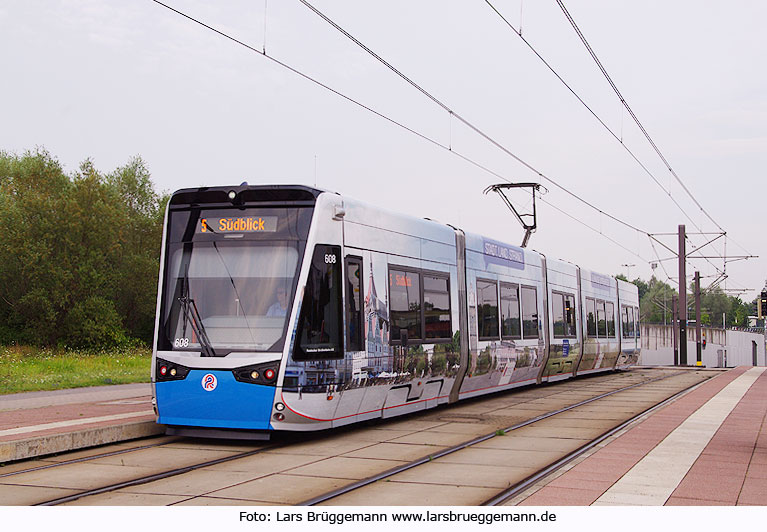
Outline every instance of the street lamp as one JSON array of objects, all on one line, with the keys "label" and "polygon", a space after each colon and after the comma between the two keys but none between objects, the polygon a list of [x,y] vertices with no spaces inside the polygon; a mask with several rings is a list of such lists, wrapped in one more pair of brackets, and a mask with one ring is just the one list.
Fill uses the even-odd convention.
[{"label": "street lamp", "polygon": [[631,280],[630,279],[630,268],[636,266],[636,264],[622,264],[620,265],[627,268],[627,279]]}]

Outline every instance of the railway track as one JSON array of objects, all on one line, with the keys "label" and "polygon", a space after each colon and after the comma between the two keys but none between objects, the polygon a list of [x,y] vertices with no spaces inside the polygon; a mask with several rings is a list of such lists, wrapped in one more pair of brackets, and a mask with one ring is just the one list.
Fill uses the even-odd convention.
[{"label": "railway track", "polygon": [[[148,444],[140,445],[134,447],[126,448],[94,454],[90,454],[86,456],[58,461],[54,461],[45,464],[12,471],[5,473],[0,473],[0,479],[4,478],[43,470],[79,463],[115,456],[123,454],[166,445],[167,441]],[[81,454],[83,450],[75,450],[64,454]],[[48,457],[45,459],[34,460],[36,461],[47,461],[52,458]],[[157,435],[147,439],[153,439],[158,438]],[[110,443],[105,447],[113,447]],[[59,456],[58,454],[53,456]]]},{"label": "railway track", "polygon": [[[393,468],[386,468],[387,460],[379,460],[381,471],[357,481],[338,481],[339,487],[329,490],[315,490],[321,494],[308,497],[287,499],[283,501],[271,501],[275,504],[364,504],[364,492],[372,486],[380,486],[384,483],[398,484],[403,475],[416,474],[419,468],[429,467],[492,442],[504,440],[499,434],[509,437],[517,433],[546,424],[548,420],[559,419],[571,412],[576,412],[599,402],[614,404],[617,397],[638,391],[643,387],[686,376],[691,378],[692,372],[675,372],[669,371],[660,376],[650,377],[640,372],[629,379],[631,383],[619,383],[618,375],[611,379],[605,376],[580,381],[577,387],[564,383],[515,393],[503,394],[462,406],[464,410],[473,408],[477,410],[486,402],[510,400],[519,411],[532,413],[526,419],[485,434],[467,438],[459,444],[440,449]],[[322,445],[325,439],[330,446],[345,434],[355,434],[355,429],[324,435],[315,435],[314,439],[302,438],[261,445],[257,448],[233,453],[209,460],[201,460],[179,467],[172,467],[153,473],[69,493],[64,496],[39,500],[34,504],[41,505],[77,504],[90,501],[97,501],[113,492],[123,493],[139,486],[145,485],[144,493],[163,493],[163,488],[152,489],[158,482],[202,470],[208,472],[227,467],[232,471],[248,470],[248,461],[260,454],[272,459],[280,453],[296,453],[302,445]],[[138,446],[61,462],[0,475],[0,483],[24,485],[24,474],[37,473],[41,470],[67,465],[75,467],[80,463],[118,456],[136,451],[148,452],[153,448],[178,445],[177,441]],[[220,493],[221,488],[211,486],[194,494],[181,494],[167,504],[192,503],[202,495],[212,500],[220,496],[222,503],[228,496]],[[518,486],[517,493],[539,478],[542,467],[526,475],[511,487]],[[419,417],[428,418],[461,417],[461,407],[455,414],[448,408],[437,412],[428,412]],[[568,403],[564,406],[533,415],[536,410],[554,399]],[[401,419],[373,425],[373,431],[386,432],[391,430],[387,427],[401,425]],[[238,482],[237,474],[232,473],[233,478],[223,490],[234,489],[249,482]],[[600,393],[588,392],[593,396],[580,400],[572,399],[585,395],[590,389],[613,388]],[[567,460],[561,464],[574,460],[575,456],[564,452],[560,460],[553,461]],[[703,376],[692,380],[684,389],[704,381]],[[322,456],[304,462],[310,465],[322,462]],[[610,431],[600,425],[598,438]],[[643,408],[632,417],[643,415],[647,408]],[[529,397],[527,401],[518,401],[526,392]],[[605,420],[607,425],[616,425],[616,420]],[[287,469],[285,477],[297,469]],[[478,500],[463,504],[479,504]],[[489,502],[491,498],[487,497],[480,502]],[[582,445],[582,452],[585,452],[587,445]],[[662,401],[655,401],[650,407]],[[502,499],[508,500],[513,494]],[[623,419],[623,425],[629,421]]]},{"label": "railway track", "polygon": [[603,433],[582,446],[549,465],[541,469],[491,498],[480,504],[484,506],[493,506],[502,505],[519,495],[539,481],[553,475],[573,461],[586,454],[605,440],[615,435],[636,421],[680,397],[701,384],[699,383],[690,386],[667,399],[641,412]]},{"label": "railway track", "polygon": [[[494,438],[546,420],[558,415],[635,388],[672,377],[674,375],[666,375],[601,394],[592,398],[584,400],[564,408],[541,415],[490,434],[485,435],[426,457],[389,470],[336,490],[312,498],[297,504],[303,506],[312,506],[324,503],[378,482],[392,479],[402,473],[470,448]],[[701,383],[697,382],[676,393],[672,396],[645,409],[599,435],[580,447],[540,469],[496,495],[482,502],[481,506],[495,506],[508,501],[543,478],[554,473],[593,448],[600,443],[640,418],[672,401]]]},{"label": "railway track", "polygon": [[267,444],[260,448],[235,454],[231,456],[216,459],[188,466],[173,469],[159,473],[144,476],[139,478],[88,490],[78,493],[35,504],[35,506],[53,506],[75,501],[84,497],[92,496],[100,494],[149,483],[155,481],[180,475],[185,473],[235,460],[252,456],[281,446],[278,444]]}]

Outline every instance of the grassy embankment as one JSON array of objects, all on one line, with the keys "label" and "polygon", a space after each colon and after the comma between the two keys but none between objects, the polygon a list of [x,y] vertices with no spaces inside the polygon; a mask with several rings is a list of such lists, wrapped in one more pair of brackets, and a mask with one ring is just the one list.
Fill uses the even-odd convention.
[{"label": "grassy embankment", "polygon": [[0,346],[0,394],[81,387],[142,382],[150,382],[151,350],[147,348],[138,348],[106,350],[98,351],[45,349],[25,346]]}]

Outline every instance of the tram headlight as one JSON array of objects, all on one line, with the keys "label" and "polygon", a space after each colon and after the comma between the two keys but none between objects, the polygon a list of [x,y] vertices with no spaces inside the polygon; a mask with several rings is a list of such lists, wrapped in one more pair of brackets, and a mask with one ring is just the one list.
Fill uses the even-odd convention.
[{"label": "tram headlight", "polygon": [[234,190],[230,190],[228,193],[228,198],[231,200],[229,201],[234,201],[236,197],[236,193]]},{"label": "tram headlight", "polygon": [[257,380],[259,376],[260,375],[258,371],[254,370],[255,371],[252,371],[250,375],[253,380]]},{"label": "tram headlight", "polygon": [[284,410],[285,409],[285,405],[283,403],[279,402],[277,404],[276,402],[274,406],[275,410],[276,410],[280,412]]},{"label": "tram headlight", "polygon": [[161,376],[165,376],[167,372],[167,366],[163,365],[159,368],[159,372]]},{"label": "tram headlight", "polygon": [[275,413],[273,417],[276,421],[282,421],[285,419],[285,415],[281,413],[277,412],[279,413]]},{"label": "tram headlight", "polygon": [[271,381],[276,377],[276,373],[273,369],[269,368],[264,371],[264,377],[267,381]]},{"label": "tram headlight", "polygon": [[176,376],[177,372],[176,368],[172,368],[170,371],[170,375],[172,376]]}]

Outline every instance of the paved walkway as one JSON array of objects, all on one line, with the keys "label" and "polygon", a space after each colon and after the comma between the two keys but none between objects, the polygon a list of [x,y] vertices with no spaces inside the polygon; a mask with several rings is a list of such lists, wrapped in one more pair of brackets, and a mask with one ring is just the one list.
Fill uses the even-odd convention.
[{"label": "paved walkway", "polygon": [[145,436],[162,432],[162,428],[154,423],[154,415],[151,404],[151,384],[128,384],[41,392],[32,392],[0,396],[0,463]]},{"label": "paved walkway", "polygon": [[620,436],[520,503],[528,505],[767,505],[767,372],[764,367],[740,367],[718,376],[676,401],[652,414],[645,420]]},{"label": "paved walkway", "polygon": [[96,402],[151,396],[151,384],[147,383],[128,384],[77,388],[49,391],[42,391],[0,395],[0,413],[12,410],[28,409],[69,404]]}]

